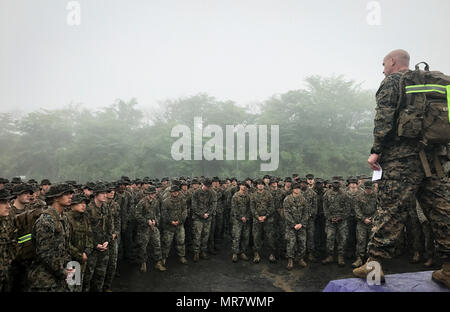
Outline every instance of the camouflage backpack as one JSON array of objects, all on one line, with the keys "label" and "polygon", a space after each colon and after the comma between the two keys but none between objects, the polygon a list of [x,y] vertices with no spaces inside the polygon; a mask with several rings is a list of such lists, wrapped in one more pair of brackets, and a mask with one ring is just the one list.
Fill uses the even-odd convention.
[{"label": "camouflage backpack", "polygon": [[[423,62],[416,65],[414,71],[409,71],[403,74],[400,83],[401,95],[398,104],[397,135],[401,137],[419,139],[423,147],[435,144],[446,144],[450,143],[450,115],[449,111],[450,103],[450,77],[438,71],[430,71],[427,63]],[[423,150],[419,154],[427,176],[431,176],[428,163]],[[419,70],[419,64],[425,64],[425,70]],[[435,168],[439,171],[442,168]],[[441,176],[441,171],[437,173]]]}]

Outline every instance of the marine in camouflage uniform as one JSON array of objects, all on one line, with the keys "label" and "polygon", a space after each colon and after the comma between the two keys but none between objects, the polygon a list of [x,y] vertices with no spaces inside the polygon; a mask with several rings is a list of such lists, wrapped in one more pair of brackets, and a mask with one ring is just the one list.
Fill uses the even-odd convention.
[{"label": "marine in camouflage uniform", "polygon": [[59,292],[68,290],[66,280],[68,272],[66,268],[67,263],[71,261],[69,252],[70,248],[69,224],[67,218],[63,212],[65,207],[70,206],[73,191],[70,185],[64,184],[52,186],[46,195],[47,199],[51,202],[51,206],[42,213],[34,225],[32,231],[32,242],[35,249],[35,256],[28,275],[29,287],[29,291],[36,292]]},{"label": "marine in camouflage uniform", "polygon": [[216,197],[216,208],[211,218],[211,224],[210,233],[208,241],[208,250],[210,254],[217,254],[219,237],[220,233],[222,229],[223,217],[223,191],[220,185],[220,180],[217,176],[212,179],[212,189],[215,193]]},{"label": "marine in camouflage uniform", "polygon": [[[304,223],[307,237],[306,241],[306,245],[308,256],[308,261],[315,261],[315,255],[316,251],[314,238],[315,230],[315,222],[317,215],[318,211],[317,206],[317,195],[313,189],[308,186],[306,178],[301,178],[300,181],[301,192],[303,196],[306,201],[306,206],[308,215],[307,224]],[[309,177],[312,175],[308,175]]]},{"label": "marine in camouflage uniform", "polygon": [[344,191],[340,189],[340,184],[339,180],[333,180],[331,189],[325,193],[323,200],[323,207],[326,220],[327,250],[328,257],[322,261],[323,264],[327,264],[333,262],[333,257],[335,244],[337,248],[338,258],[338,264],[342,266],[345,264],[344,257],[344,250],[348,236],[348,228],[347,219],[350,214],[350,208],[348,202],[347,196]]},{"label": "marine in camouflage uniform", "polygon": [[260,255],[263,245],[263,235],[268,244],[270,254],[269,259],[270,262],[276,262],[275,251],[275,242],[274,223],[275,219],[274,217],[275,211],[273,198],[270,192],[264,189],[265,185],[263,181],[259,179],[257,182],[257,191],[252,194],[250,203],[253,219],[252,230],[254,246],[253,245],[254,255],[253,263],[259,263],[260,259]]},{"label": "marine in camouflage uniform", "polygon": [[161,271],[165,271],[166,269],[162,264],[161,237],[159,229],[160,225],[160,205],[159,201],[156,197],[156,191],[155,187],[151,186],[146,190],[144,192],[146,196],[139,202],[136,209],[136,213],[138,225],[138,239],[137,243],[139,250],[138,254],[139,258],[138,260],[141,264],[141,272],[147,272],[146,263],[148,259],[147,253],[149,241],[152,248],[153,257],[156,262],[155,268]]},{"label": "marine in camouflage uniform", "polygon": [[109,251],[109,256],[108,265],[105,277],[105,281],[103,286],[104,292],[111,292],[112,283],[114,278],[116,274],[118,259],[118,253],[120,241],[121,229],[121,218],[120,205],[116,202],[115,189],[115,185],[113,184],[108,185],[107,204],[109,211],[111,215],[113,228],[112,233],[113,238],[110,242]]},{"label": "marine in camouflage uniform", "polygon": [[192,200],[193,228],[193,243],[194,261],[197,262],[200,256],[204,259],[208,259],[207,251],[208,247],[208,241],[210,233],[212,216],[213,216],[216,209],[216,193],[211,188],[212,182],[208,179],[204,179],[200,188],[193,193]]},{"label": "marine in camouflage uniform", "polygon": [[10,207],[9,201],[11,198],[10,192],[5,189],[1,189],[0,192],[0,292],[9,292],[11,289],[10,273],[11,263],[15,257],[17,238],[17,231],[14,225],[13,218],[9,215]]},{"label": "marine in camouflage uniform", "polygon": [[83,195],[79,194],[73,196],[71,204],[72,210],[66,213],[69,225],[69,232],[70,236],[69,247],[69,252],[71,259],[80,263],[81,267],[81,285],[69,285],[69,289],[75,292],[82,292],[82,283],[86,267],[86,262],[93,250],[92,231],[89,218],[85,213],[86,206],[90,200]]},{"label": "marine in camouflage uniform", "polygon": [[[292,194],[292,181],[291,177],[286,177],[284,180],[284,184],[280,191],[280,199],[282,203],[286,197]],[[279,256],[285,258],[286,258],[286,252],[287,244],[285,235],[280,235],[276,244]],[[280,208],[277,212],[279,224],[276,226],[281,229],[285,229],[285,223],[284,208],[282,204]]]},{"label": "marine in camouflage uniform", "polygon": [[242,260],[247,261],[248,259],[246,253],[249,245],[251,221],[252,215],[250,207],[250,197],[247,191],[247,186],[245,182],[239,183],[240,190],[233,195],[232,202],[231,214],[232,230],[232,261],[236,262],[239,254]]},{"label": "marine in camouflage uniform", "polygon": [[284,215],[283,210],[284,210],[283,205],[283,197],[282,190],[278,188],[278,184],[276,180],[272,179],[269,184],[269,190],[273,198],[275,211],[274,217],[274,221],[275,237],[276,255],[280,258],[283,252],[284,252],[282,243],[282,239],[285,235],[282,217]]},{"label": "marine in camouflage uniform", "polygon": [[108,190],[103,184],[97,184],[94,189],[94,197],[88,205],[86,213],[90,221],[93,234],[93,242],[94,250],[88,259],[87,264],[85,277],[83,283],[83,292],[102,292],[109,260],[109,250],[112,239],[113,223],[112,216],[106,202],[106,194]]},{"label": "marine in camouflage uniform", "polygon": [[187,191],[185,195],[186,202],[187,206],[187,218],[185,224],[185,238],[186,246],[189,251],[192,251],[192,236],[193,238],[192,231],[192,195],[194,191],[198,188],[199,184],[198,180],[194,179],[191,182],[191,186]]},{"label": "marine in camouflage uniform", "polygon": [[237,184],[237,180],[236,178],[232,178],[232,182],[226,189],[224,193],[226,202],[224,210],[224,231],[227,235],[231,235],[232,228],[231,209],[232,203],[231,203],[233,195],[239,190],[239,186]]},{"label": "marine in camouflage uniform", "polygon": [[356,232],[357,222],[355,212],[356,206],[358,205],[360,196],[363,191],[357,184],[358,182],[356,178],[351,177],[347,181],[349,185],[348,186],[345,191],[346,191],[347,196],[350,208],[350,214],[348,218],[349,234],[346,248],[346,258],[353,258],[356,253],[357,236]]},{"label": "marine in camouflage uniform", "polygon": [[373,223],[373,219],[376,212],[377,198],[375,191],[373,189],[373,185],[372,181],[365,181],[363,185],[364,191],[362,192],[358,192],[357,197],[358,202],[354,205],[355,212],[355,216],[357,221],[356,234],[357,245],[356,246],[356,252],[357,258],[352,265],[354,267],[358,267],[363,264],[363,262],[366,258],[366,253],[368,240],[370,236]]},{"label": "marine in camouflage uniform", "polygon": [[[378,210],[374,220],[373,234],[368,244],[369,261],[393,258],[396,242],[404,228],[411,197],[416,197],[431,225],[436,243],[438,252],[444,257],[443,269],[433,272],[433,278],[450,288],[450,202],[449,189],[444,180],[438,176],[435,166],[431,167],[431,177],[426,178],[419,154],[422,147],[418,139],[410,139],[398,136],[396,126],[397,106],[400,95],[404,93],[400,88],[399,83],[403,72],[408,72],[409,62],[409,56],[407,52],[402,50],[396,50],[388,54],[384,60],[385,72],[386,76],[376,94],[377,105],[374,126],[374,142],[368,162],[375,169],[375,163],[379,163],[384,173],[378,184],[379,189],[378,200]],[[442,165],[448,160],[448,153],[447,146],[438,144],[425,147],[424,151],[429,164],[434,164],[435,160]],[[354,274],[359,277],[365,278],[370,270],[364,265],[354,270]]]},{"label": "marine in camouflage uniform", "polygon": [[162,234],[162,248],[163,264],[166,265],[166,260],[169,254],[173,240],[175,239],[175,249],[181,263],[187,265],[187,261],[185,257],[185,230],[184,226],[187,216],[187,208],[186,203],[183,197],[179,195],[180,189],[178,186],[172,186],[170,190],[170,196],[163,201],[161,211],[161,222],[163,231]]}]

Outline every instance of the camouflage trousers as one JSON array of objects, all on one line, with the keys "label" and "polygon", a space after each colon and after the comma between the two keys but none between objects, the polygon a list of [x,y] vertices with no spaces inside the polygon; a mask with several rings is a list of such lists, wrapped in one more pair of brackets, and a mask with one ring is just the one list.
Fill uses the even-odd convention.
[{"label": "camouflage trousers", "polygon": [[168,258],[172,244],[172,243],[175,238],[175,248],[176,252],[179,257],[185,257],[185,230],[184,225],[180,225],[170,228],[164,228],[162,235],[162,258]]},{"label": "camouflage trousers", "polygon": [[210,216],[211,222],[211,223],[208,240],[208,249],[211,251],[215,249],[216,236],[215,236],[217,221],[217,215],[215,212],[215,214]]},{"label": "camouflage trousers", "polygon": [[372,224],[368,225],[360,221],[358,221],[356,227],[356,241],[357,239],[356,248],[356,255],[362,259],[364,260],[366,256],[367,249],[367,245],[369,238],[371,234]]},{"label": "camouflage trousers", "polygon": [[116,238],[115,240],[110,242],[110,244],[108,248],[109,252],[109,257],[107,269],[104,282],[103,289],[108,290],[106,289],[111,289],[113,279],[114,279],[117,267],[118,254],[119,244],[120,239]]},{"label": "camouflage trousers", "polygon": [[438,253],[443,256],[448,258],[450,254],[450,202],[449,189],[445,181],[439,179],[435,173],[429,178],[425,177],[419,157],[413,156],[380,164],[383,169],[383,176],[380,182],[377,202],[378,210],[374,220],[374,228],[368,246],[369,255],[378,258],[392,258],[395,253],[395,246],[405,225],[412,196],[416,197],[425,215],[430,222]]},{"label": "camouflage trousers", "polygon": [[248,249],[250,236],[250,223],[248,219],[245,223],[240,220],[233,218],[232,223],[232,253],[235,254],[246,253]]},{"label": "camouflage trousers", "polygon": [[254,251],[261,252],[263,245],[263,238],[268,244],[269,250],[271,254],[275,254],[276,250],[275,249],[275,240],[274,221],[273,217],[269,217],[263,222],[259,222],[258,219],[253,219],[252,229],[253,239],[254,244],[253,249]]},{"label": "camouflage trousers", "polygon": [[[7,268],[4,266],[2,267],[3,264],[0,264],[0,293],[5,292],[10,292],[11,290],[10,279],[9,268]],[[3,271],[2,269],[3,267]]]},{"label": "camouflage trousers", "polygon": [[424,256],[426,259],[431,258],[434,256],[434,249],[435,249],[434,245],[434,241],[433,234],[430,223],[427,221],[423,223],[422,224],[422,229],[424,236]]},{"label": "camouflage trousers", "polygon": [[[136,243],[138,248],[137,259],[139,263],[147,262],[148,258],[148,252],[147,254],[149,243],[151,244],[152,250],[152,255],[154,260],[157,261],[163,260],[162,259],[161,237],[159,229],[155,226],[156,227],[144,226],[140,226],[138,229],[137,241]],[[173,239],[173,237],[170,238]]]},{"label": "camouflage trousers", "polygon": [[307,230],[304,228],[297,230],[289,228],[290,229],[286,228],[285,232],[285,236],[287,243],[287,258],[294,259],[297,255],[301,259],[303,259],[305,255],[306,251],[307,237]]},{"label": "camouflage trousers", "polygon": [[307,252],[310,254],[314,254],[315,252],[315,221],[315,217],[310,217],[307,223],[306,228],[306,244]]},{"label": "camouflage trousers", "polygon": [[26,291],[33,292],[65,292],[69,291],[67,283],[62,276],[55,276],[53,272],[50,272],[45,264],[39,263],[33,263],[28,273],[28,280],[29,282]]},{"label": "camouflage trousers", "polygon": [[421,239],[422,228],[415,209],[416,208],[415,203],[415,196],[414,198],[414,203],[409,207],[405,225],[406,227],[406,235],[407,243],[406,245],[412,249],[412,252],[418,252],[423,249]]},{"label": "camouflage trousers", "polygon": [[220,244],[223,240],[224,236],[224,213],[222,210],[218,210],[216,213],[216,222],[214,240],[215,238],[215,243],[216,245]]},{"label": "camouflage trousers", "polygon": [[211,223],[212,221],[210,216],[209,218],[205,220],[205,219],[194,218],[193,221],[193,251],[194,253],[207,252],[208,246],[208,242],[210,233]]},{"label": "camouflage trousers", "polygon": [[83,292],[102,292],[109,260],[109,246],[108,250],[101,252],[96,249],[89,255],[86,268],[86,272],[84,277],[83,286]]},{"label": "camouflage trousers", "polygon": [[327,219],[326,224],[326,229],[327,241],[326,245],[327,251],[328,256],[332,256],[334,253],[335,244],[336,245],[337,251],[339,256],[344,256],[344,250],[347,242],[348,236],[348,225],[346,220],[342,220],[336,223],[333,223]]},{"label": "camouflage trousers", "polygon": [[286,253],[287,244],[285,232],[285,220],[283,216],[278,212],[275,215],[275,229],[277,229],[276,241],[275,243],[277,251],[277,255],[280,257]]}]

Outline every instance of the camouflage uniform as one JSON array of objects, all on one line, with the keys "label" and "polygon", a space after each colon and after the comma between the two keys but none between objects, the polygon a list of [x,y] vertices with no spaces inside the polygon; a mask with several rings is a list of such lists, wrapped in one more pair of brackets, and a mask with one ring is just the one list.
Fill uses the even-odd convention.
[{"label": "camouflage uniform", "polygon": [[315,224],[318,211],[317,206],[317,195],[314,190],[308,187],[305,191],[302,190],[302,194],[306,202],[306,206],[308,215],[308,219],[307,224],[305,224],[306,228],[306,232],[307,240],[306,238],[307,245],[306,245],[308,253],[311,255],[315,254],[315,243],[314,239],[315,229]]},{"label": "camouflage uniform", "polygon": [[[275,211],[273,198],[270,192],[266,190],[254,192],[251,196],[251,200],[250,205],[253,217],[253,221],[252,230],[254,246],[253,247],[254,251],[260,253],[263,243],[263,235],[269,246],[270,254],[275,254],[275,250],[274,217]],[[260,222],[257,218],[261,216],[268,216],[264,222]]]},{"label": "camouflage uniform", "polygon": [[275,234],[276,234],[274,238],[277,251],[276,252],[279,257],[284,251],[284,245],[281,243],[284,239],[285,235],[284,227],[284,223],[282,219],[284,215],[283,201],[283,197],[282,190],[277,188],[278,189],[269,188],[274,201],[274,206],[275,210],[274,219]]},{"label": "camouflage uniform", "polygon": [[357,233],[356,235],[357,227],[357,222],[355,212],[356,207],[359,202],[359,198],[363,192],[361,188],[358,187],[355,192],[351,191],[349,187],[346,190],[348,202],[350,209],[350,213],[347,222],[348,222],[349,232],[347,244],[346,249],[346,253],[348,257],[352,257],[355,255],[357,242]]},{"label": "camouflage uniform", "polygon": [[[224,209],[224,191],[220,186],[212,189],[216,192],[216,198],[217,200],[215,217],[214,224],[211,228],[209,243],[209,249],[214,248],[220,243],[223,236]],[[213,230],[213,236],[211,234]]]},{"label": "camouflage uniform", "polygon": [[[78,261],[81,266],[81,283],[82,283],[86,267],[86,265],[83,260],[82,255],[84,252],[88,258],[89,258],[93,251],[94,245],[93,247],[92,235],[93,235],[90,222],[88,217],[85,213],[81,213],[76,211],[69,211],[66,215],[68,220],[69,226],[70,241],[69,246],[69,252],[72,260]],[[82,285],[77,285],[71,289],[78,292],[82,290]]]},{"label": "camouflage uniform", "polygon": [[108,247],[109,255],[109,259],[103,288],[106,290],[111,290],[112,282],[116,273],[118,260],[118,252],[119,248],[121,231],[121,227],[120,206],[115,200],[111,200],[107,205],[111,215],[113,227],[112,233],[116,235],[115,239],[110,241],[110,245]]},{"label": "camouflage uniform", "polygon": [[[344,251],[348,236],[348,228],[347,219],[350,213],[350,206],[349,208],[347,197],[343,190],[335,191],[331,189],[325,193],[323,200],[323,208],[326,221],[327,246],[327,252],[328,256],[332,256],[334,253],[335,242],[336,242],[338,255],[343,257]],[[330,220],[333,218],[339,218],[340,220],[334,223]]]},{"label": "camouflage uniform", "polygon": [[[232,229],[232,253],[235,254],[245,253],[248,248],[250,236],[250,221],[252,216],[250,208],[250,198],[248,193],[241,194],[240,192],[236,192],[233,196],[232,201],[231,215]],[[242,220],[243,216],[247,219],[245,223]]]},{"label": "camouflage uniform", "polygon": [[[355,212],[355,216],[357,221],[356,234],[357,245],[356,246],[356,254],[363,260],[366,256],[367,243],[371,233],[372,226],[373,224],[373,218],[376,212],[377,206],[377,197],[375,191],[370,194],[366,194],[365,192],[360,192],[357,196],[358,203],[354,206]],[[371,219],[372,223],[367,225],[364,221],[367,218]]]},{"label": "camouflage uniform", "polygon": [[[159,229],[160,225],[160,205],[159,201],[156,197],[151,200],[147,197],[144,197],[137,205],[136,211],[138,226],[138,238],[137,243],[139,250],[138,257],[138,261],[142,263],[146,262],[148,258],[147,253],[147,248],[149,241],[153,251],[154,260],[158,261],[162,260],[161,241],[161,237]],[[153,227],[148,224],[149,220],[155,220],[156,224]]]},{"label": "camouflage uniform", "polygon": [[[407,218],[409,205],[412,197],[416,196],[423,210],[431,225],[438,250],[444,257],[448,258],[450,254],[450,199],[448,186],[437,175],[433,165],[431,169],[432,177],[426,178],[419,156],[420,146],[419,140],[399,137],[396,130],[396,108],[400,94],[399,83],[401,76],[400,72],[388,76],[383,81],[376,95],[377,104],[374,128],[374,142],[371,153],[380,155],[378,161],[383,171],[383,176],[379,183],[378,205],[379,210],[374,219],[373,234],[368,244],[368,251],[371,256],[377,258],[390,258],[394,255],[396,243],[403,229]],[[429,163],[434,164],[433,156],[434,152],[442,166],[448,159],[448,152],[445,145],[436,145],[425,148],[425,153]]]},{"label": "camouflage uniform", "polygon": [[185,241],[188,249],[189,251],[192,245],[192,195],[195,189],[191,188],[190,189],[189,188],[185,194],[184,194],[187,207],[187,216],[186,221],[184,225],[185,229]]},{"label": "camouflage uniform", "polygon": [[29,290],[33,292],[42,291],[47,291],[51,292],[64,291],[68,290],[64,272],[67,264],[71,259],[69,253],[70,248],[69,231],[69,226],[67,218],[63,213],[59,214],[53,207],[50,207],[42,213],[34,225],[32,232],[32,241],[35,248],[35,258],[32,263],[30,271],[28,275],[29,285]]},{"label": "camouflage uniform", "polygon": [[[87,207],[86,212],[85,212],[89,218],[93,234],[93,242],[94,250],[88,259],[85,277],[83,283],[83,291],[86,292],[92,291],[97,292],[102,292],[109,260],[109,248],[111,248],[112,234],[113,225],[112,222],[112,217],[106,203],[104,203],[98,208],[93,199]],[[98,244],[102,244],[105,242],[109,242],[107,251],[100,251],[96,248]]]},{"label": "camouflage uniform", "polygon": [[[204,190],[201,188],[197,189],[193,194],[192,199],[193,229],[193,252],[196,253],[202,252],[206,252],[208,248],[208,241],[210,233],[211,223],[211,217],[214,213],[216,209],[216,195],[210,186],[210,189]],[[204,218],[204,213],[209,215],[207,219]]]},{"label": "camouflage uniform", "polygon": [[434,242],[432,230],[430,224],[428,220],[424,214],[422,209],[420,205],[416,199],[416,209],[419,221],[420,221],[422,229],[422,231],[424,235],[424,255],[425,259],[428,259],[433,258],[434,254]]},{"label": "camouflage uniform", "polygon": [[11,263],[15,256],[16,247],[17,239],[16,229],[14,226],[13,220],[11,216],[2,216],[0,219],[0,292],[6,292],[10,291],[11,282],[10,279],[10,271]]},{"label": "camouflage uniform", "polygon": [[[284,232],[285,226],[286,228],[285,221],[285,217],[283,203],[284,199],[288,196],[292,194],[292,189],[290,188],[286,189],[286,187],[283,187],[280,191],[280,199],[282,204],[280,208],[277,212],[278,216],[278,220],[279,222],[277,226]],[[278,238],[277,244],[278,253],[280,256],[285,255],[287,246],[287,243],[285,233],[284,235],[280,235]]]},{"label": "camouflage uniform", "polygon": [[[296,252],[300,259],[304,258],[306,250],[307,231],[306,226],[307,226],[310,212],[308,205],[308,201],[301,193],[297,196],[291,194],[284,199],[283,204],[285,215],[286,224],[285,231],[285,235],[287,243],[287,257],[294,260]],[[298,231],[294,228],[296,224],[301,224],[302,226]]]},{"label": "camouflage uniform", "polygon": [[[187,216],[187,207],[183,196],[179,195],[176,198],[169,194],[169,197],[163,201],[161,211],[162,239],[162,256],[165,260],[168,256],[175,236],[175,247],[178,257],[185,257],[185,231],[184,226]],[[170,222],[179,220],[179,224],[175,226]]]},{"label": "camouflage uniform", "polygon": [[233,185],[231,184],[224,192],[225,199],[224,216],[224,232],[231,235],[232,227],[231,211],[232,205],[232,198],[237,191],[239,191],[239,187],[237,185]]}]

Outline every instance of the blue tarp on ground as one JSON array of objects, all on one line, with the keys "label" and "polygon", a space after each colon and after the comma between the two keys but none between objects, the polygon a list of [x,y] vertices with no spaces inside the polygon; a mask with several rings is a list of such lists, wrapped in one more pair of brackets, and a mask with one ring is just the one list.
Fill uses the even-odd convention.
[{"label": "blue tarp on ground", "polygon": [[433,281],[431,277],[433,271],[424,271],[422,272],[418,272],[386,275],[385,277],[386,283],[379,285],[369,286],[366,281],[366,280],[358,278],[353,278],[330,281],[323,291],[324,292],[450,292],[450,290]]}]

